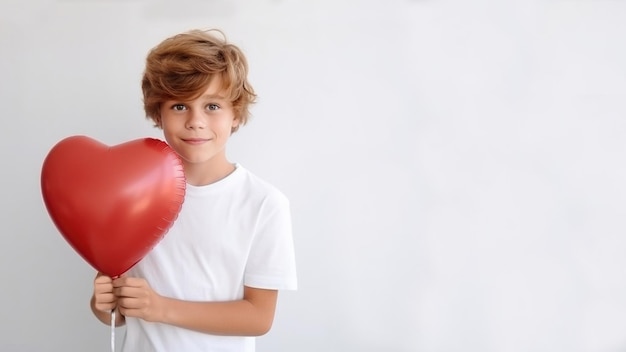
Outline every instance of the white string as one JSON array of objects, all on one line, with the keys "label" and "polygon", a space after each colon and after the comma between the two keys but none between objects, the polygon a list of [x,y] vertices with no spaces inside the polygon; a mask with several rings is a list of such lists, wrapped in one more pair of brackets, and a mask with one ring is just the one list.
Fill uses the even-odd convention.
[{"label": "white string", "polygon": [[111,312],[111,351],[114,352],[115,352],[115,320],[116,316],[115,311],[115,307]]}]

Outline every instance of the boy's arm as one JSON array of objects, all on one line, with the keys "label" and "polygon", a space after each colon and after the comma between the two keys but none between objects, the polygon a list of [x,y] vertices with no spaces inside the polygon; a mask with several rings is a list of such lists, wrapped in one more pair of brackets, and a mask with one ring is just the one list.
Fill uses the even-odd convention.
[{"label": "boy's arm", "polygon": [[136,278],[122,278],[114,281],[119,310],[124,316],[141,318],[147,321],[158,322],[196,331],[218,335],[261,336],[268,332],[272,326],[278,294],[276,290],[261,289],[244,286],[244,298],[240,300],[221,302],[201,302],[185,301],[161,296],[152,290],[145,280]]},{"label": "boy's arm", "polygon": [[266,290],[248,287],[244,287],[244,298],[240,300],[227,302],[190,302],[172,299],[164,298],[162,317],[163,322],[192,330],[214,334],[225,335],[260,336],[268,332],[272,326],[278,294],[276,290]]}]

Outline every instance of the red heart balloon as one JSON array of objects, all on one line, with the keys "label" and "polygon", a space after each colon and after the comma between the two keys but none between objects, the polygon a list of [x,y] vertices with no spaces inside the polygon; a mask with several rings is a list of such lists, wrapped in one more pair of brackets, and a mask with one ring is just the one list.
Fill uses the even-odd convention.
[{"label": "red heart balloon", "polygon": [[160,241],[176,219],[183,203],[186,183],[182,164],[178,156],[165,142],[150,138],[139,139],[109,147],[86,136],[73,136],[62,140],[53,147],[44,160],[41,176],[41,186],[44,203],[56,227],[73,248],[77,252],[98,271],[112,277],[121,275],[139,261]]}]

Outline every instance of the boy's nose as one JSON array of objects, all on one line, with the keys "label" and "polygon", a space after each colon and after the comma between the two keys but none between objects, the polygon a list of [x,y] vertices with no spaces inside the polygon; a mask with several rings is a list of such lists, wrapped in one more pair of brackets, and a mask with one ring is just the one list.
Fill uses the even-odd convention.
[{"label": "boy's nose", "polygon": [[204,117],[201,112],[195,110],[191,110],[188,115],[188,118],[186,123],[186,127],[189,129],[200,129],[205,127],[206,126],[206,122]]}]

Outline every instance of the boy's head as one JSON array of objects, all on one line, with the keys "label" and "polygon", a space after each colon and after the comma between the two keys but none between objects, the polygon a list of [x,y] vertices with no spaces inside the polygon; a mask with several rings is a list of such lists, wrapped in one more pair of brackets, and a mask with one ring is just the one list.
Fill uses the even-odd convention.
[{"label": "boy's head", "polygon": [[[241,50],[236,46],[227,42],[222,32],[218,30],[207,31],[193,30],[166,39],[150,51],[146,60],[146,65],[142,81],[142,86],[144,101],[144,109],[147,117],[153,120],[157,126],[161,126],[161,104],[168,100],[178,100],[185,101],[194,99],[204,91],[214,76],[221,76],[224,94],[232,104],[235,114],[235,119],[239,122],[238,126],[233,128],[233,132],[237,131],[239,125],[245,124],[250,116],[249,107],[255,100],[256,96],[252,87],[247,79],[248,69],[247,61]],[[220,33],[222,38],[215,36],[212,32]]]}]

